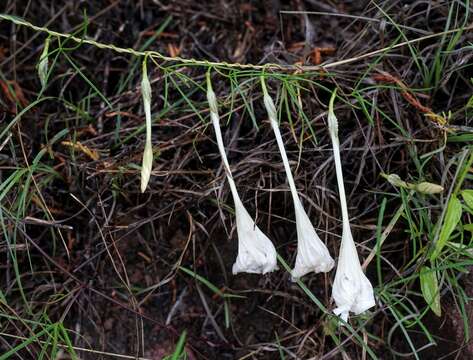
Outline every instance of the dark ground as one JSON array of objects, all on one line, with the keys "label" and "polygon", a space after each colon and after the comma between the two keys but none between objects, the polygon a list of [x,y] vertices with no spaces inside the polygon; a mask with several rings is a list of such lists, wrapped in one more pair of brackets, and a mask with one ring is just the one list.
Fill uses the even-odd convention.
[{"label": "dark ground", "polygon": [[[144,120],[139,89],[141,64],[128,55],[89,46],[66,42],[43,95],[61,99],[40,102],[24,115],[0,153],[0,179],[4,184],[15,168],[30,166],[41,149],[47,149],[34,173],[35,184],[22,180],[2,196],[4,238],[0,244],[0,289],[6,299],[0,306],[4,316],[0,321],[0,351],[6,351],[22,342],[4,334],[30,338],[36,326],[18,319],[64,323],[75,347],[156,359],[172,352],[180,334],[186,329],[188,359],[280,359],[279,346],[286,359],[363,359],[367,356],[351,337],[344,344],[345,356],[327,334],[334,328],[284,270],[263,276],[231,274],[237,243],[231,199],[211,128],[202,122],[177,89],[178,85],[207,122],[203,91],[176,75],[165,96],[166,80],[161,70],[148,64],[153,86],[153,115],[160,119],[153,128],[153,145],[159,149],[148,192],[139,193],[139,172],[144,140]],[[296,181],[305,206],[321,238],[336,257],[341,229],[338,195],[325,116],[329,93],[335,83],[349,95],[361,78],[363,86],[385,85],[364,94],[407,132],[370,110],[375,122],[370,125],[362,109],[340,104],[338,112],[343,165],[353,231],[362,262],[375,244],[377,219],[382,198],[388,196],[384,225],[388,223],[401,203],[396,191],[379,173],[396,173],[404,179],[419,180],[417,156],[435,151],[445,143],[445,129],[435,124],[388,82],[382,83],[376,70],[385,71],[417,91],[417,100],[437,113],[452,110],[452,126],[471,126],[471,116],[461,111],[472,93],[471,52],[464,49],[473,40],[472,31],[464,33],[448,59],[438,81],[427,90],[407,45],[380,57],[371,57],[332,69],[330,78],[321,72],[313,76],[321,88],[307,88],[303,106],[317,140],[311,138],[305,122],[299,118],[283,119],[281,126]],[[0,12],[16,15],[53,30],[83,36],[84,13],[88,16],[87,38],[121,47],[140,48],[169,17],[167,27],[147,48],[171,56],[243,63],[314,64],[333,61],[355,57],[390,45],[400,34],[377,7],[368,2],[268,1],[29,1],[6,0],[0,4]],[[261,104],[258,86],[244,87],[260,127],[256,130],[239,94],[224,132],[230,161],[244,203],[288,263],[293,265],[296,248],[294,215],[282,164]],[[2,20],[0,24],[0,132],[26,105],[34,102],[41,88],[35,67],[46,35]],[[418,353],[421,359],[473,358],[473,345],[464,343],[464,325],[451,291],[443,292],[443,315],[440,319],[429,313],[421,319],[439,345]],[[449,10],[472,5],[452,2],[415,2],[385,1],[376,4],[401,25],[408,40],[444,30]],[[367,315],[368,345],[380,359],[402,358],[398,353],[412,352],[385,301]],[[399,220],[383,248],[382,274],[387,283],[412,273],[408,219]],[[469,143],[455,142],[423,167],[422,178],[448,187],[456,173],[450,162]],[[323,304],[333,309],[330,296],[333,274],[305,276],[304,283]],[[440,41],[437,37],[414,45],[426,66],[431,66]],[[407,291],[420,292],[417,282],[391,290],[421,312],[426,303]],[[223,298],[181,270],[179,266],[192,269],[226,294],[242,295],[246,298]],[[190,66],[173,68],[169,61],[164,66],[202,84],[205,69]],[[430,341],[415,323],[407,330],[417,350]],[[98,161],[60,142],[74,139],[99,153]],[[441,212],[438,198],[425,198],[415,205],[427,207],[432,218]],[[286,14],[279,11],[318,11],[367,17],[373,20],[327,15]],[[223,99],[232,92],[227,80],[215,76],[214,89]],[[34,342],[15,356],[25,359],[38,358],[41,344]],[[458,277],[468,297],[473,295],[472,278],[468,275]],[[91,90],[79,70],[106,96],[113,108]],[[375,260],[367,269],[374,286],[378,286]],[[111,358],[104,355],[77,352],[81,359]],[[7,249],[7,239],[15,239],[16,260]],[[19,99],[10,98],[7,84],[14,87]],[[19,206],[23,189],[27,192],[23,211]],[[57,221],[39,225],[37,219],[50,220],[48,213]],[[270,88],[278,89],[278,81],[273,81]],[[348,335],[335,331],[344,341]],[[354,329],[363,323],[355,318]]]}]

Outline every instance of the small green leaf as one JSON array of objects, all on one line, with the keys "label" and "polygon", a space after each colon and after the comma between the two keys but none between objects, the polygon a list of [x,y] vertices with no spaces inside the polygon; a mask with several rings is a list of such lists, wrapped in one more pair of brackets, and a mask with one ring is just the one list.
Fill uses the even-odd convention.
[{"label": "small green leaf", "polygon": [[469,207],[473,209],[473,190],[463,190],[461,193],[461,195],[463,199],[467,205]]},{"label": "small green leaf", "polygon": [[436,271],[432,271],[428,266],[424,266],[421,268],[420,275],[421,290],[427,304],[428,304],[430,308],[437,316],[441,316],[441,311],[440,296]]},{"label": "small green leaf", "polygon": [[461,218],[462,210],[462,206],[460,202],[456,196],[452,196],[448,203],[446,212],[438,240],[435,245],[435,248],[431,256],[431,261],[435,260],[439,255],[441,251],[448,241],[452,233],[455,229],[459,222]]},{"label": "small green leaf", "polygon": [[198,274],[191,270],[181,266],[179,266],[179,269],[189,275],[193,277],[200,282],[206,286],[213,292],[217,295],[223,298],[246,298],[246,296],[231,294],[224,293],[216,286],[204,277]]},{"label": "small green leaf", "polygon": [[463,225],[463,229],[472,233],[473,236],[473,223],[471,223]]}]

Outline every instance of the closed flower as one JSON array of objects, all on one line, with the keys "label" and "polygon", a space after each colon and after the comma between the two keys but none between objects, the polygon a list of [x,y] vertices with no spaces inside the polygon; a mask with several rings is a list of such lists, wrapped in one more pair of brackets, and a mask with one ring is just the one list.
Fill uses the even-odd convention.
[{"label": "closed flower", "polygon": [[145,146],[143,156],[141,174],[141,191],[142,193],[146,190],[150,177],[152,169],[153,157],[152,145],[151,140],[151,129],[152,125],[151,120],[151,88],[149,80],[147,75],[146,58],[143,63],[141,90],[142,95],[145,114],[146,124],[146,133]]},{"label": "closed flower", "polygon": [[291,273],[293,281],[301,277],[310,272],[328,272],[334,267],[334,261],[330,255],[327,248],[318,236],[315,231],[308,216],[305,211],[299,198],[286,153],[277,120],[277,112],[273,101],[267,91],[264,80],[262,77],[262,83],[265,107],[267,111],[270,122],[275,135],[285,170],[294,204],[298,244],[295,266]]},{"label": "closed flower", "polygon": [[349,316],[349,312],[359,314],[367,310],[375,305],[372,285],[362,270],[350,227],[343,178],[340,155],[340,148],[338,136],[338,122],[333,110],[333,105],[336,93],[335,90],[330,100],[328,119],[328,124],[332,142],[340,200],[343,226],[340,250],[337,268],[332,291],[332,295],[337,306],[334,313],[340,316],[343,320],[347,321]]},{"label": "closed flower", "polygon": [[241,272],[265,274],[272,271],[277,270],[277,255],[275,247],[269,239],[257,226],[245,208],[238,194],[232,175],[225,151],[219,123],[218,107],[215,94],[212,88],[209,74],[207,74],[207,99],[209,104],[211,120],[213,125],[217,141],[217,143],[231,191],[235,206],[236,225],[238,238],[238,253],[237,258],[232,268],[233,275]]}]

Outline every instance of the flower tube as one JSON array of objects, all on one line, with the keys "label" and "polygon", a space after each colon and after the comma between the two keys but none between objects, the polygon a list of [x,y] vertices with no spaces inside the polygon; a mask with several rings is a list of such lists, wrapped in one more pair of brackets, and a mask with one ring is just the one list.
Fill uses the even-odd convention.
[{"label": "flower tube", "polygon": [[151,130],[152,126],[151,119],[151,88],[147,73],[146,57],[143,62],[142,75],[141,90],[143,101],[145,114],[146,124],[146,135],[145,146],[143,156],[141,174],[141,192],[143,193],[146,189],[150,178],[152,167],[153,159],[153,155],[151,139]]},{"label": "flower tube", "polygon": [[276,108],[272,99],[269,95],[263,78],[261,78],[264,98],[264,102],[272,128],[274,132],[285,170],[294,204],[298,245],[295,266],[291,273],[293,281],[312,271],[316,273],[330,271],[334,265],[334,261],[330,255],[327,248],[318,236],[314,229],[308,216],[303,207],[297,192],[282,138],[278,125]]},{"label": "flower tube", "polygon": [[238,238],[238,253],[237,258],[232,268],[233,275],[241,272],[254,273],[260,273],[264,274],[278,269],[277,264],[277,255],[275,247],[269,239],[257,226],[245,208],[238,194],[235,183],[233,179],[228,161],[225,151],[220,127],[217,103],[215,94],[210,81],[210,74],[207,72],[207,97],[210,109],[210,115],[217,141],[218,148],[223,162],[226,175],[231,191],[235,206],[236,225]]},{"label": "flower tube", "polygon": [[372,285],[362,270],[351,231],[349,222],[347,204],[344,186],[340,155],[340,148],[338,136],[338,122],[335,116],[333,108],[336,91],[334,91],[330,100],[328,116],[328,124],[333,147],[334,159],[342,213],[342,237],[337,268],[332,291],[332,295],[337,306],[333,312],[347,322],[350,311],[358,315],[362,313],[375,305]]}]

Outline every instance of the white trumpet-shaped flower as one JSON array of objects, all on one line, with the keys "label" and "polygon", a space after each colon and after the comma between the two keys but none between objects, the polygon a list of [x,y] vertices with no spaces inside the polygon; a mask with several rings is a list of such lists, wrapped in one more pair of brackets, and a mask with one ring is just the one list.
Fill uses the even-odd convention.
[{"label": "white trumpet-shaped flower", "polygon": [[145,145],[142,162],[141,177],[141,190],[142,194],[146,189],[150,178],[152,168],[153,158],[153,153],[151,139],[151,130],[152,126],[151,119],[151,88],[147,73],[146,58],[143,63],[141,89],[144,107],[146,123],[146,134]]},{"label": "white trumpet-shaped flower", "polygon": [[341,317],[344,321],[348,320],[349,312],[359,314],[374,306],[375,302],[372,285],[362,270],[350,227],[340,156],[340,148],[338,136],[338,122],[335,116],[333,108],[336,91],[334,91],[330,100],[328,116],[328,124],[331,138],[333,145],[333,149],[342,214],[342,220],[343,224],[341,244],[338,263],[332,291],[332,295],[337,306],[334,313]]},{"label": "white trumpet-shaped flower", "polygon": [[225,151],[219,122],[219,118],[216,97],[211,85],[209,72],[207,75],[207,97],[209,105],[211,119],[215,132],[217,143],[231,191],[235,206],[235,211],[238,240],[238,253],[237,258],[232,268],[233,275],[241,272],[254,273],[260,273],[264,274],[278,269],[277,264],[277,255],[275,247],[269,239],[257,226],[245,208],[238,194],[235,183],[233,179],[228,161]]},{"label": "white trumpet-shaped flower", "polygon": [[327,248],[318,236],[308,216],[303,207],[298,195],[294,180],[292,175],[284,145],[278,125],[276,109],[273,100],[269,95],[263,78],[261,78],[264,98],[264,102],[272,128],[274,132],[285,170],[294,204],[298,244],[295,266],[291,273],[293,281],[301,277],[310,272],[328,272],[334,267],[334,261],[330,255]]}]

